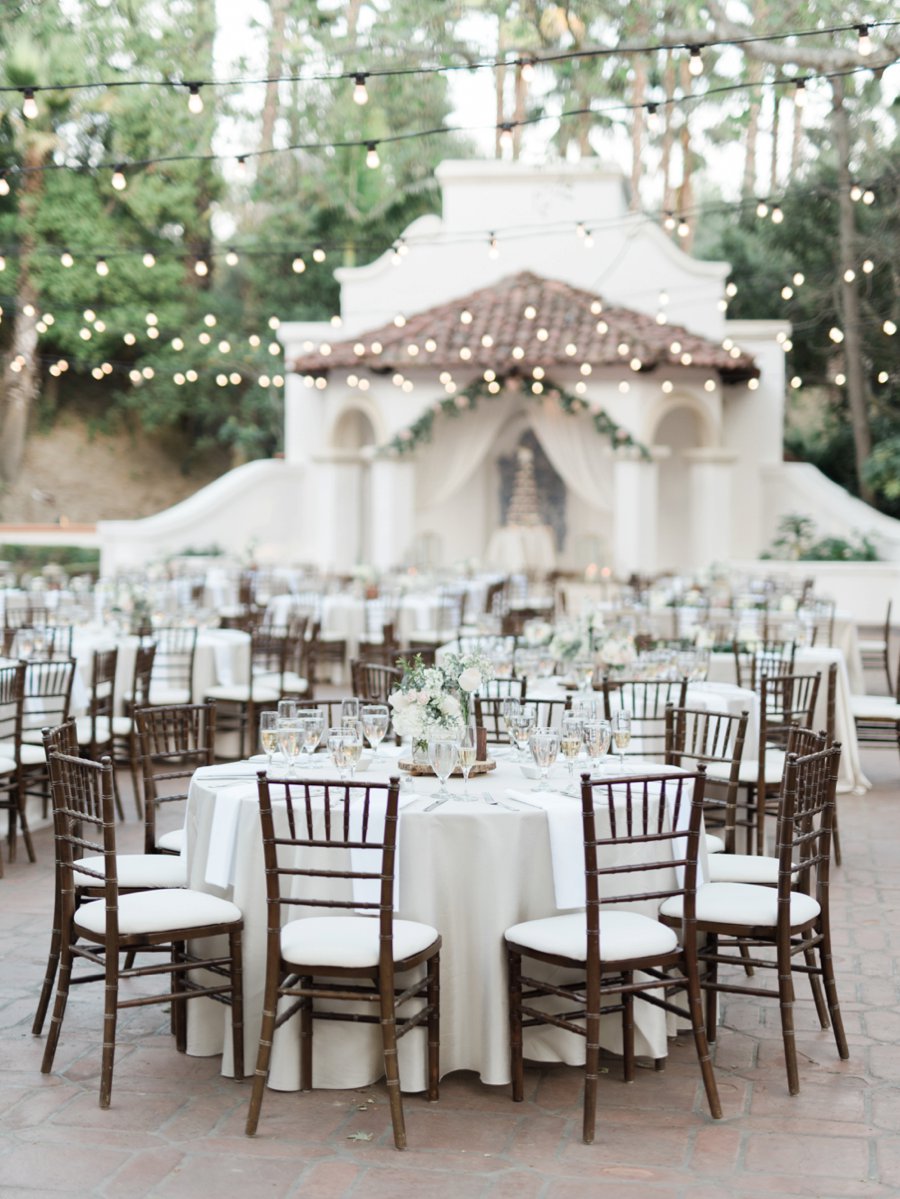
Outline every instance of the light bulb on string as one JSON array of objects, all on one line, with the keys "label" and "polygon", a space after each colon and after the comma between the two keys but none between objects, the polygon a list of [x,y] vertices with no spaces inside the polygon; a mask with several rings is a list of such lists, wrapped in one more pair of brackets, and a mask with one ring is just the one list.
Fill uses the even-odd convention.
[{"label": "light bulb on string", "polygon": [[533,82],[535,75],[535,60],[532,58],[524,58],[520,60],[520,72],[522,80],[527,83]]},{"label": "light bulb on string", "polygon": [[118,165],[114,170],[111,179],[112,188],[118,191],[124,191],[127,187],[127,179],[122,165]]},{"label": "light bulb on string", "polygon": [[857,51],[860,56],[867,57],[872,53],[872,45],[868,25],[862,24],[857,27],[858,40],[857,45]]},{"label": "light bulb on string", "polygon": [[702,75],[704,68],[700,45],[692,45],[690,48],[690,53],[688,66],[690,74],[695,78]]},{"label": "light bulb on string", "polygon": [[74,264],[74,259],[72,255],[68,250],[64,250],[60,256],[60,262],[63,267],[67,269],[72,267]]},{"label": "light bulb on string", "polygon": [[24,88],[23,93],[22,116],[29,120],[35,119],[38,115],[38,108],[35,97],[35,92],[33,88]]},{"label": "light bulb on string", "polygon": [[777,205],[772,208],[771,215],[771,219],[774,224],[781,224],[784,219],[784,215],[782,209]]},{"label": "light bulb on string", "polygon": [[97,258],[95,269],[98,276],[105,277],[109,275],[109,266],[105,257],[102,256]]},{"label": "light bulb on string", "polygon": [[862,264],[862,269],[864,273],[869,274],[873,273],[874,267],[874,262],[870,259],[865,259]]},{"label": "light bulb on string", "polygon": [[142,257],[142,262],[146,269],[150,269],[156,265],[156,258],[152,252],[146,251]]},{"label": "light bulb on string", "polygon": [[10,192],[10,185],[5,172],[0,172],[0,196],[7,196]]},{"label": "light bulb on string", "polygon": [[690,232],[690,225],[686,219],[681,219],[677,226],[677,233],[679,237],[686,238]]},{"label": "light bulb on string", "polygon": [[225,258],[226,263],[228,266],[233,267],[237,265],[239,261],[239,257],[236,251],[231,247],[227,252]]},{"label": "light bulb on string", "polygon": [[589,249],[593,248],[594,244],[594,238],[592,232],[586,228],[584,240],[584,244],[585,248]]},{"label": "light bulb on string", "polygon": [[501,150],[511,150],[513,146],[513,139],[512,126],[508,123],[503,123],[500,128],[499,138],[498,139]]},{"label": "light bulb on string", "polygon": [[499,248],[495,234],[493,232],[489,234],[489,242],[488,255],[490,259],[498,259],[500,254]]},{"label": "light bulb on string", "polygon": [[654,133],[659,132],[661,125],[661,120],[657,103],[649,103],[646,105],[647,121],[647,125],[649,130]]},{"label": "light bulb on string", "polygon": [[312,256],[315,263],[322,264],[326,259],[327,255],[323,247],[318,246],[313,249]]},{"label": "light bulb on string", "polygon": [[805,107],[808,99],[805,80],[799,78],[796,82],[794,97],[794,102],[797,108],[801,109]]},{"label": "light bulb on string", "polygon": [[189,111],[194,115],[198,115],[202,113],[204,109],[204,102],[200,92],[200,84],[191,82],[188,86],[189,91],[188,104]]},{"label": "light bulb on string", "polygon": [[859,184],[852,184],[850,190],[849,194],[852,202],[860,202],[863,195],[863,190]]},{"label": "light bulb on string", "polygon": [[371,169],[377,169],[380,165],[380,159],[377,148],[377,143],[369,141],[366,145],[366,166]]},{"label": "light bulb on string", "polygon": [[673,213],[671,212],[666,212],[663,223],[665,229],[670,232],[676,230],[677,222]]},{"label": "light bulb on string", "polygon": [[209,269],[207,262],[203,258],[197,259],[194,265],[194,272],[199,277],[207,277]]},{"label": "light bulb on string", "polygon": [[756,214],[760,219],[764,219],[768,215],[769,209],[767,204],[764,200],[760,200],[757,204],[756,209]]},{"label": "light bulb on string", "polygon": [[301,274],[306,271],[306,264],[302,256],[298,255],[292,260],[292,269],[294,273]]},{"label": "light bulb on string", "polygon": [[238,173],[242,178],[247,176],[247,160],[245,155],[241,155],[236,158],[236,164]]},{"label": "light bulb on string", "polygon": [[367,104],[369,99],[366,83],[366,76],[363,72],[354,75],[353,99],[356,104],[362,106]]},{"label": "light bulb on string", "polygon": [[866,206],[874,204],[875,197],[874,192],[870,189],[866,189],[862,195],[862,201]]}]

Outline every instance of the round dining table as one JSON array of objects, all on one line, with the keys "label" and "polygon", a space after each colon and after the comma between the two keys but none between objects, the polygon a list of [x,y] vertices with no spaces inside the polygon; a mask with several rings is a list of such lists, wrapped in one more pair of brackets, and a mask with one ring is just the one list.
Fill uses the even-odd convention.
[{"label": "round dining table", "polygon": [[[451,800],[436,805],[434,777],[403,778],[398,826],[397,916],[436,926],[443,938],[441,973],[441,1073],[475,1071],[486,1084],[509,1082],[508,1016],[504,931],[514,924],[584,906],[584,885],[580,798],[560,793],[568,785],[564,765],[553,766],[546,794],[537,792],[511,749],[496,749],[496,768],[469,781],[450,779]],[[265,972],[266,902],[256,783],[259,764],[253,761],[200,769],[191,782],[186,821],[189,886],[233,900],[244,913],[245,1060],[251,1070],[256,1057]],[[319,1021],[314,1038],[314,1086],[339,1088],[358,1087],[375,1081],[383,1073],[377,1027]],[[224,1009],[204,1000],[190,1005],[188,1052],[223,1055],[223,1073],[231,1073],[232,1065]],[[526,1030],[526,1057],[541,1061],[583,1062],[584,1040],[549,1026]],[[299,1040],[296,1020],[276,1032],[269,1086],[284,1090],[299,1089]],[[666,1015],[646,1004],[637,1004],[637,1054],[657,1059],[667,1055]],[[400,1041],[400,1076],[404,1091],[425,1089],[425,1038],[415,1032]],[[380,748],[380,763],[362,772],[361,778],[381,781],[398,772],[398,747]],[[602,1020],[602,1045],[615,1052],[621,1052],[620,1018],[616,1015]],[[661,773],[659,765],[629,760],[624,774]],[[297,770],[302,777],[335,777],[328,758],[314,771]],[[608,758],[607,770],[617,773],[617,762]]]}]

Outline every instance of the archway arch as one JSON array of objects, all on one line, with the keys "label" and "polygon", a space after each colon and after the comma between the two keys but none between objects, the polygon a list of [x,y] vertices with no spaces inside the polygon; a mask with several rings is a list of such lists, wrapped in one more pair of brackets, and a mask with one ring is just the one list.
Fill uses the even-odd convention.
[{"label": "archway arch", "polygon": [[382,438],[380,415],[374,405],[354,402],[343,406],[335,416],[330,430],[329,445],[331,449],[346,452],[360,451],[378,444]]},{"label": "archway arch", "polygon": [[654,444],[667,447],[671,453],[659,462],[658,493],[658,559],[660,568],[682,571],[692,563],[693,546],[690,522],[686,517],[689,507],[690,481],[688,463],[684,456],[686,451],[704,446],[704,412],[691,403],[669,405],[655,426]]}]

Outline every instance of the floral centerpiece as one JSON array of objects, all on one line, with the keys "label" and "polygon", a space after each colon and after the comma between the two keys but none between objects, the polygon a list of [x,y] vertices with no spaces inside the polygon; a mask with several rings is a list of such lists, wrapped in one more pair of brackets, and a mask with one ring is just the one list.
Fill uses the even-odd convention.
[{"label": "floral centerpiece", "polygon": [[553,625],[542,619],[533,619],[525,622],[522,629],[522,633],[519,644],[523,644],[530,649],[541,648],[550,644],[553,640],[554,632]]},{"label": "floral centerpiece", "polygon": [[558,628],[550,644],[549,651],[558,662],[572,663],[579,654],[585,644],[585,639],[580,630],[572,628]]},{"label": "floral centerpiece", "polygon": [[389,701],[393,711],[393,725],[396,732],[412,740],[414,757],[427,753],[428,738],[441,731],[452,732],[467,727],[472,710],[472,697],[494,673],[489,659],[480,653],[448,654],[439,665],[426,666],[419,654],[411,661],[399,659],[403,675],[398,689],[393,692]]},{"label": "floral centerpiece", "polygon": [[619,669],[631,666],[634,662],[637,656],[634,638],[631,633],[614,630],[605,633],[601,631],[595,633],[595,663],[604,670]]}]

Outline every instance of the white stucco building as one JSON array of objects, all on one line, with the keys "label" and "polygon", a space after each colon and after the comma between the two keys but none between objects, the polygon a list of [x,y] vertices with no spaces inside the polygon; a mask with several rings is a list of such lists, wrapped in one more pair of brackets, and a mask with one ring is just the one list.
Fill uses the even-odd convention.
[{"label": "white stucco building", "polygon": [[[283,322],[279,331],[286,358],[284,461],[249,463],[170,511],[140,522],[107,522],[101,526],[105,570],[212,540],[239,554],[253,541],[257,557],[343,570],[363,561],[380,568],[423,560],[445,565],[487,558],[503,525],[509,463],[524,437],[542,457],[538,483],[553,493],[557,564],[582,569],[592,562],[621,574],[755,556],[768,543],[780,512],[809,512],[830,532],[843,534],[861,526],[882,534],[888,557],[900,556],[895,525],[849,497],[809,467],[782,463],[784,356],[777,337],[789,327],[780,321],[728,321],[726,295],[729,264],[694,259],[651,219],[628,211],[621,173],[590,160],[546,167],[490,161],[447,161],[437,169],[443,213],[417,219],[390,253],[365,266],[339,269],[342,324]],[[603,414],[647,450],[645,455],[596,431]],[[431,420],[430,441],[419,441],[422,420]]]}]

